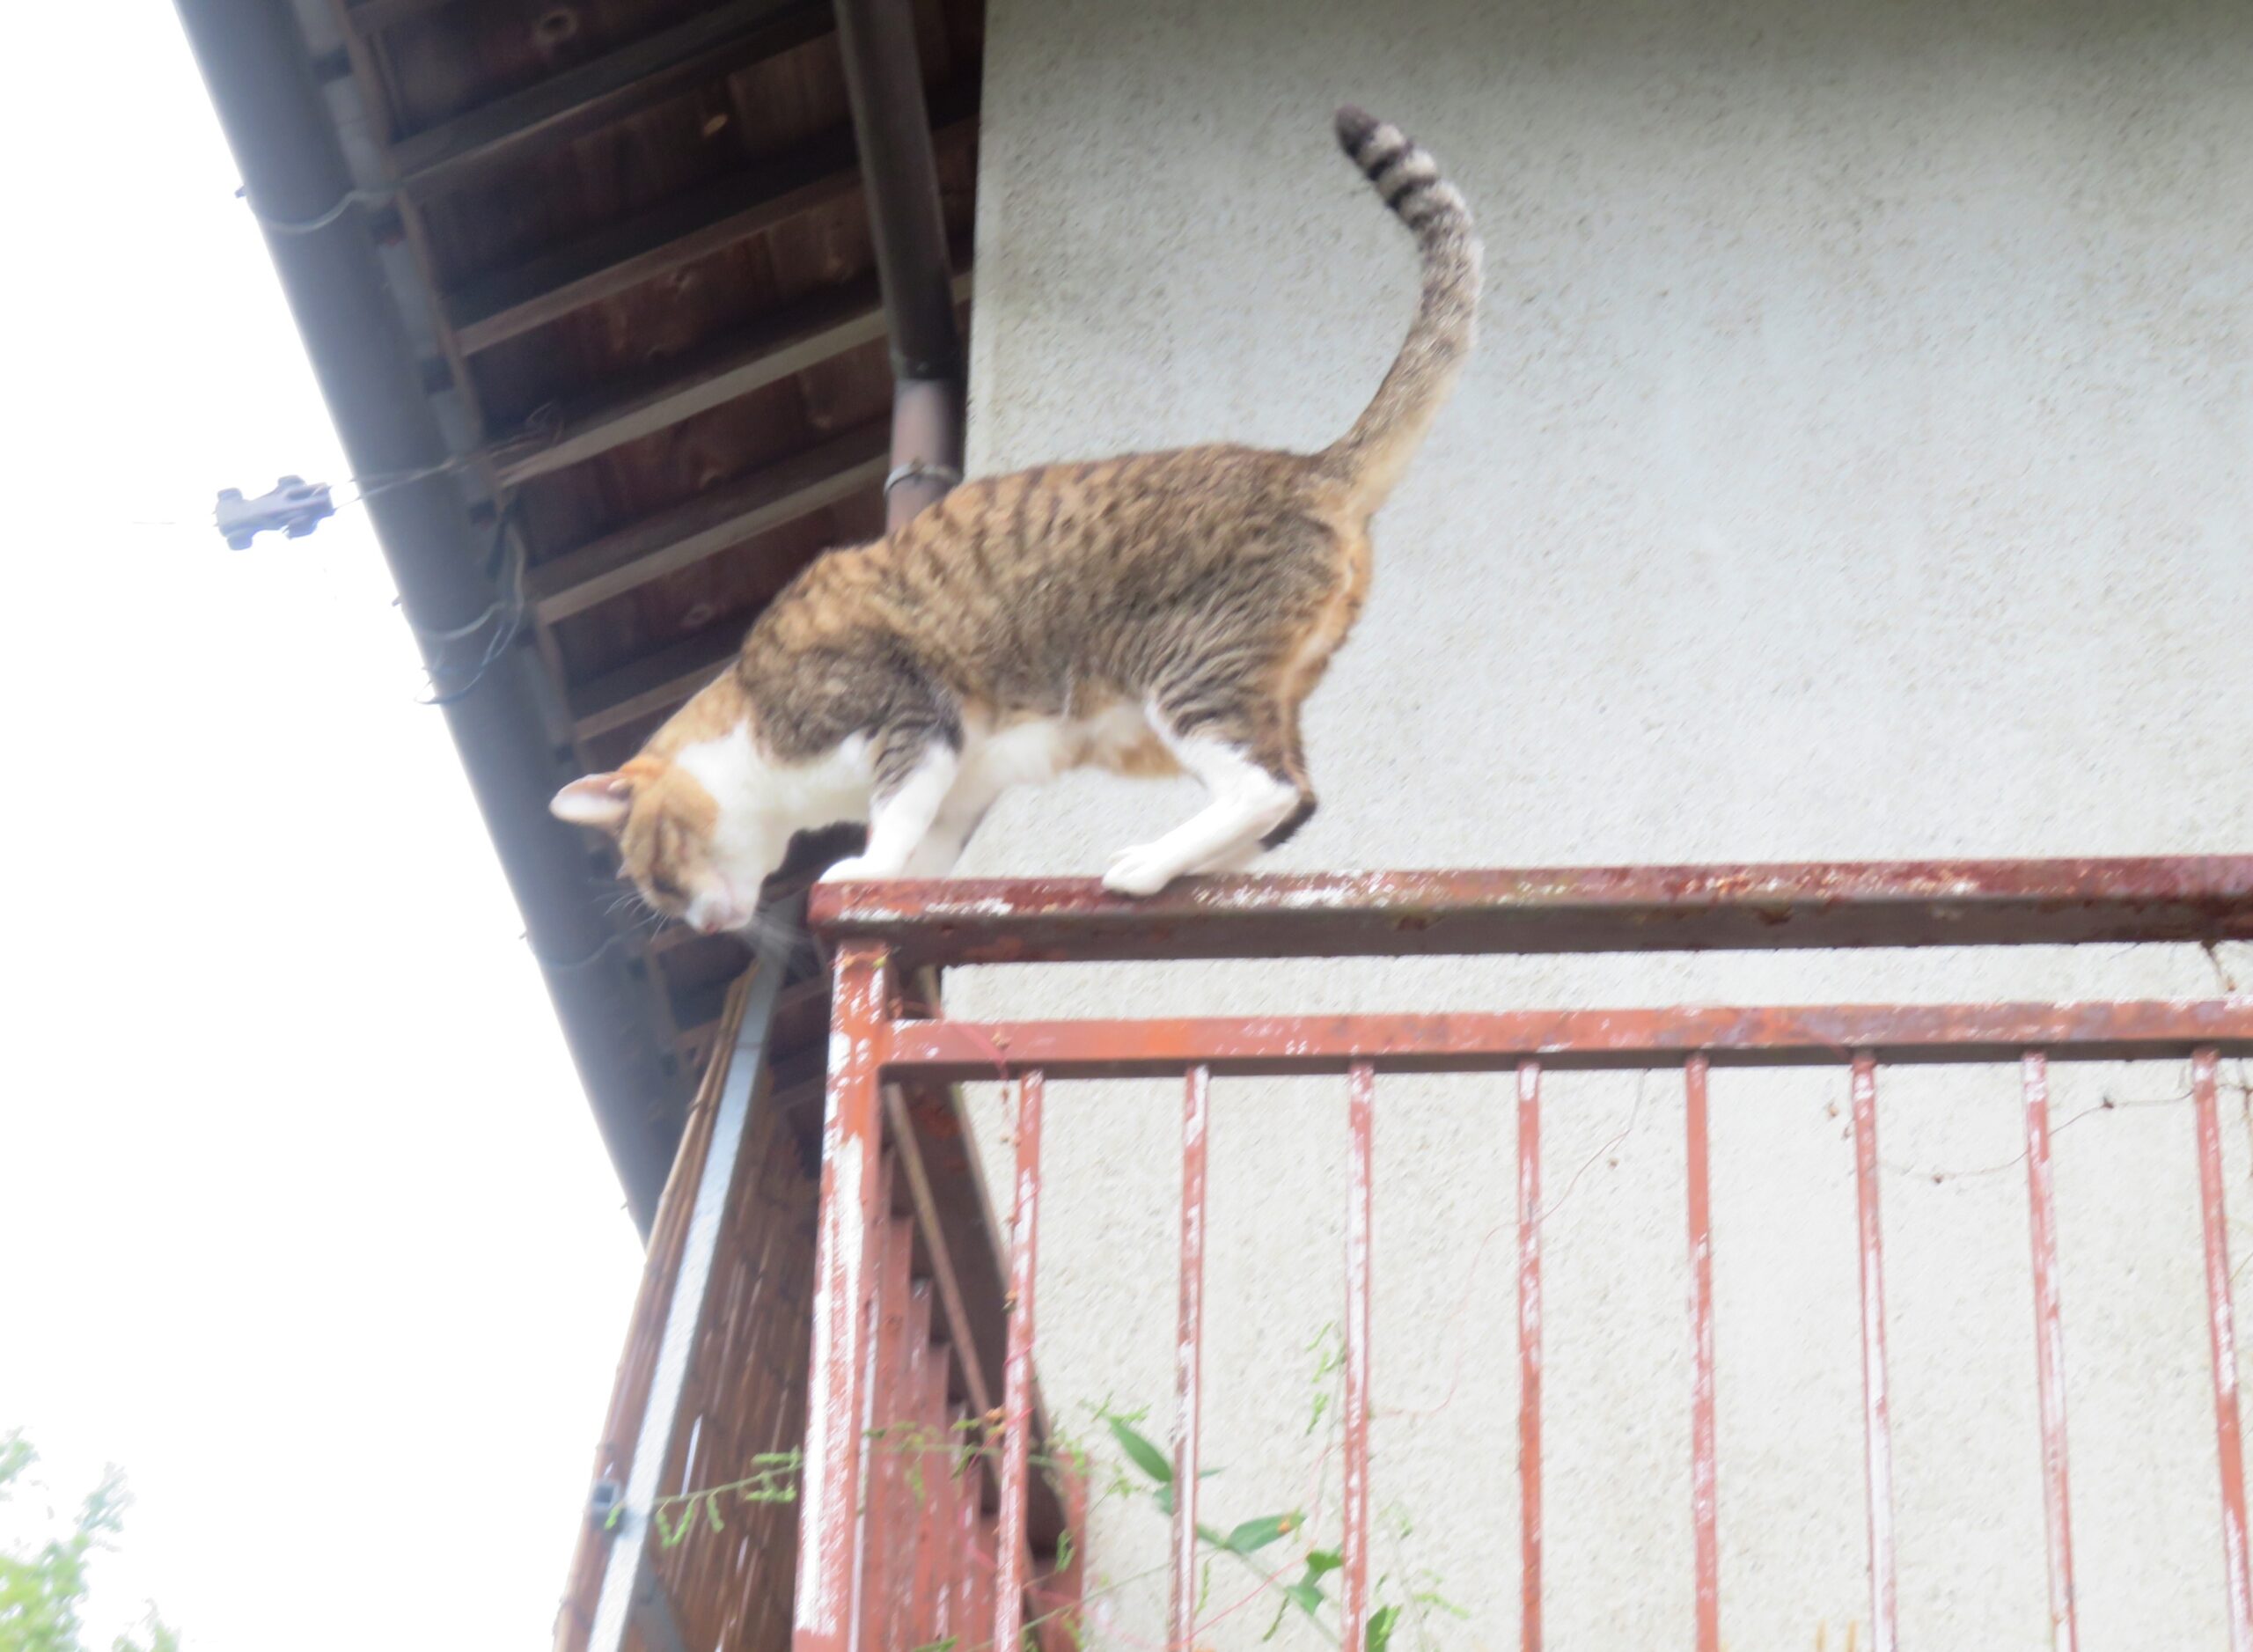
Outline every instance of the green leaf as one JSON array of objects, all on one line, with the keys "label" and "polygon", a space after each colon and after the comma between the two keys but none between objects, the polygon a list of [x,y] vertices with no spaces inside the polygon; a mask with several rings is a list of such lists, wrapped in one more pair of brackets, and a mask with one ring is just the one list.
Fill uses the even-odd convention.
[{"label": "green leaf", "polygon": [[1112,1417],[1106,1419],[1110,1430],[1129,1458],[1146,1474],[1161,1485],[1170,1485],[1173,1478],[1173,1468],[1166,1456],[1150,1441],[1122,1420]]},{"label": "green leaf", "polygon": [[1303,1581],[1287,1586],[1281,1591],[1289,1601],[1297,1605],[1310,1616],[1315,1616],[1325,1603],[1325,1597],[1318,1585],[1311,1582]]},{"label": "green leaf", "polygon": [[1310,1581],[1316,1580],[1332,1571],[1341,1569],[1343,1563],[1341,1553],[1336,1550],[1316,1550],[1309,1553],[1306,1558],[1307,1576]]},{"label": "green leaf", "polygon": [[1388,1605],[1372,1613],[1366,1624],[1364,1637],[1364,1652],[1383,1652],[1388,1644],[1399,1609],[1398,1605]]},{"label": "green leaf", "polygon": [[1303,1516],[1296,1511],[1281,1515],[1260,1517],[1239,1524],[1220,1545],[1241,1555],[1249,1555],[1281,1538],[1303,1524]]}]

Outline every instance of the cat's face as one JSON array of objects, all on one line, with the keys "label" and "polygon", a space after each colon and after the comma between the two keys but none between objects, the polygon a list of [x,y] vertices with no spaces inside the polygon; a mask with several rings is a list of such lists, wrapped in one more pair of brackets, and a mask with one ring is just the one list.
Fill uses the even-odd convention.
[{"label": "cat's face", "polygon": [[694,763],[642,756],[613,773],[590,775],[564,787],[550,805],[559,819],[605,831],[617,841],[623,873],[653,909],[708,934],[745,929],[753,922],[762,884],[782,861],[789,841],[789,825],[759,804],[756,790],[726,783],[723,776],[699,773]]}]

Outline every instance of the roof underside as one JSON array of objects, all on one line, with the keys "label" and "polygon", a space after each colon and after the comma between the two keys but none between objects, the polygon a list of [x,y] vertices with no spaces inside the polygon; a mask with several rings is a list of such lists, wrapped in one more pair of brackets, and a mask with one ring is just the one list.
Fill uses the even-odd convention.
[{"label": "roof underside", "polygon": [[[306,20],[315,51],[342,37],[322,63],[349,154],[395,193],[376,224],[396,297],[429,353],[424,371],[485,511],[504,510],[524,551],[527,639],[553,686],[555,735],[588,770],[613,767],[732,654],[750,621],[800,567],[826,547],[880,531],[892,378],[829,0],[329,0],[327,14]],[[960,297],[967,304],[983,0],[916,0],[914,10]],[[739,942],[644,929],[640,914],[619,917],[649,972],[652,1026],[684,1088],[707,1055],[727,985],[748,961]]]}]

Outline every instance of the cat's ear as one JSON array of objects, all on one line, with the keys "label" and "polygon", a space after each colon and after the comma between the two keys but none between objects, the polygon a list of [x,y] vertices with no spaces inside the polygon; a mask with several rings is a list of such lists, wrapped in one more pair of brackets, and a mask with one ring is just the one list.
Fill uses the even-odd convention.
[{"label": "cat's ear", "polygon": [[621,830],[629,814],[632,798],[632,782],[627,776],[615,772],[585,776],[565,786],[551,801],[551,813],[564,821],[600,830],[614,835]]}]

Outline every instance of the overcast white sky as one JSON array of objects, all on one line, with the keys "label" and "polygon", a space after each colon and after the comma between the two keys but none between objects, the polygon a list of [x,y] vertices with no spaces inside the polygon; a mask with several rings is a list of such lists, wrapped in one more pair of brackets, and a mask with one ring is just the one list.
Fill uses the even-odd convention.
[{"label": "overcast white sky", "polygon": [[10,544],[0,682],[13,716],[6,831],[11,966],[0,1058],[0,1433],[20,1425],[41,1449],[56,1502],[73,1502],[108,1459],[126,1469],[136,1500],[121,1550],[99,1567],[96,1645],[155,1600],[194,1649],[251,1652],[546,1644],[641,1256],[439,714],[415,703],[424,685],[363,512],[349,510],[311,538],[231,552],[207,525],[216,489],[263,490],[282,472],[338,480],[342,461],[172,7],[163,1],[20,8],[0,76],[0,139],[11,158],[6,296]]}]

